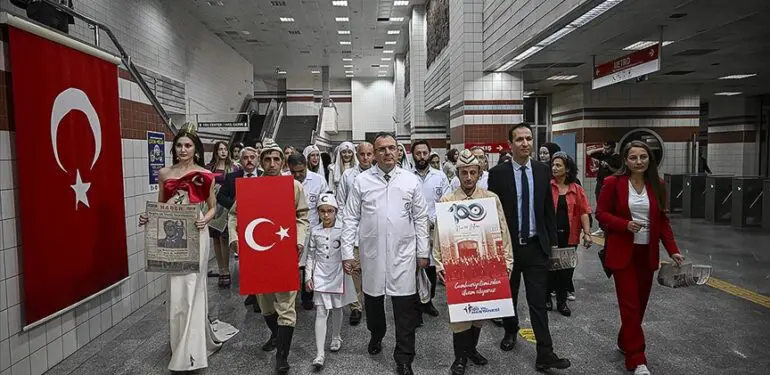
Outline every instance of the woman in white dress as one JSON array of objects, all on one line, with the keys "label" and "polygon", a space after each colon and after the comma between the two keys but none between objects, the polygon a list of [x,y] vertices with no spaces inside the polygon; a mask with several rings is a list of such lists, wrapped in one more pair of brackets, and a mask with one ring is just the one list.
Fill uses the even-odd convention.
[{"label": "woman in white dress", "polygon": [[322,176],[325,179],[326,174],[324,166],[321,159],[321,155],[320,150],[317,146],[313,145],[309,145],[303,150],[303,154],[307,161],[307,169]]},{"label": "woman in white dress", "polygon": [[357,165],[357,160],[354,155],[355,153],[355,146],[350,142],[343,142],[336,148],[331,173],[329,177],[329,191],[336,192],[342,178],[343,173],[348,169],[355,168]]},{"label": "woman in white dress", "polygon": [[[207,270],[209,255],[209,243],[208,224],[214,217],[216,210],[216,201],[214,193],[214,175],[203,167],[203,146],[197,135],[188,127],[177,134],[173,140],[172,155],[173,165],[159,170],[159,184],[163,187],[159,190],[158,201],[173,204],[198,204],[206,209],[195,223],[200,232],[200,269],[197,273],[169,274],[167,280],[170,341],[172,354],[168,369],[174,371],[189,371],[208,367],[208,356],[219,350],[223,342],[239,332],[231,325],[217,321],[210,323],[208,319],[207,280]],[[139,219],[139,225],[143,227],[149,220],[143,213]]]},{"label": "woman in white dress", "polygon": [[334,194],[326,193],[319,196],[318,212],[322,223],[311,229],[307,256],[306,289],[314,291],[313,301],[316,307],[315,336],[316,340],[317,354],[312,363],[316,370],[320,370],[324,366],[325,352],[325,345],[328,315],[332,314],[332,335],[330,349],[334,353],[340,350],[342,342],[340,334],[343,315],[342,309],[357,300],[356,291],[351,276],[345,274],[343,269],[341,247],[342,221],[336,220],[338,206]]}]

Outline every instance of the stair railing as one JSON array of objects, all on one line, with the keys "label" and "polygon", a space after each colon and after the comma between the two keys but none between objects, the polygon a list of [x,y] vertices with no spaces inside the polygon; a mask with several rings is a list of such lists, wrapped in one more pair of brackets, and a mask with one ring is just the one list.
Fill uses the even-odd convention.
[{"label": "stair railing", "polygon": [[285,104],[284,102],[280,102],[277,110],[277,114],[275,122],[273,128],[272,138],[275,140],[277,135],[283,118],[285,114]]},{"label": "stair railing", "polygon": [[75,10],[65,6],[57,2],[49,0],[40,0],[60,11],[83,21],[93,28],[94,32],[94,45],[100,48],[100,30],[104,31],[118,51],[122,62],[145,95],[149,100],[156,111],[169,129],[171,133],[175,135],[178,131],[177,127],[173,124],[171,118],[162,106],[155,95],[145,81],[136,67],[133,63],[131,58],[122,46],[109,27]]}]

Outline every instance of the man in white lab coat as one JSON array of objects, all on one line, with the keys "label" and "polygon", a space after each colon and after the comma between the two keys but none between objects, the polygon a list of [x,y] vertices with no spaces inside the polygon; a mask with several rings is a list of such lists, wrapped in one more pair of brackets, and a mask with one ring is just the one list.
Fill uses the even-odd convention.
[{"label": "man in white lab coat", "polygon": [[417,293],[416,276],[417,267],[427,268],[429,262],[427,206],[419,179],[412,173],[396,166],[397,145],[394,136],[385,132],[376,134],[374,141],[376,167],[363,172],[356,178],[345,205],[342,249],[346,272],[351,272],[356,238],[359,238],[367,327],[371,334],[367,350],[372,356],[382,352],[382,340],[386,332],[384,301],[386,295],[391,297],[395,321],[396,346],[393,352],[399,374],[413,375],[411,364],[415,355],[415,331],[421,315]]},{"label": "man in white lab coat", "polygon": [[[374,160],[374,148],[372,144],[368,142],[361,142],[356,147],[356,155],[358,162],[357,166],[346,170],[343,174],[341,182],[337,188],[336,197],[339,207],[338,221],[342,222],[345,203],[355,180],[362,172],[371,168]],[[357,301],[350,305],[351,312],[349,321],[352,326],[359,325],[362,315],[362,304],[364,301],[361,283],[361,268],[360,268],[358,240],[356,240],[354,251],[355,259],[352,266],[352,272],[351,274],[356,291],[357,297]]]},{"label": "man in white lab coat", "polygon": [[[320,225],[320,221],[317,210],[318,200],[320,195],[328,191],[328,187],[324,178],[318,174],[308,170],[307,161],[303,154],[297,153],[293,153],[287,157],[287,164],[290,172],[296,181],[302,183],[309,211],[308,219],[310,228]],[[314,308],[313,297],[313,292],[301,287],[301,302],[303,309],[310,310]],[[300,262],[301,280],[305,280],[305,264],[306,252],[302,252]]]},{"label": "man in white lab coat", "polygon": [[[435,203],[439,201],[442,196],[451,192],[449,181],[444,173],[441,171],[431,168],[429,163],[431,152],[431,148],[427,140],[419,140],[411,144],[412,155],[414,162],[414,173],[420,180],[427,205],[427,209],[429,218],[429,228],[432,233],[436,222],[436,216]],[[421,309],[424,313],[436,317],[440,314],[431,301],[435,296],[435,292],[437,279],[435,262],[432,258],[430,265],[426,270],[427,276],[431,283],[430,301],[421,305]]]}]

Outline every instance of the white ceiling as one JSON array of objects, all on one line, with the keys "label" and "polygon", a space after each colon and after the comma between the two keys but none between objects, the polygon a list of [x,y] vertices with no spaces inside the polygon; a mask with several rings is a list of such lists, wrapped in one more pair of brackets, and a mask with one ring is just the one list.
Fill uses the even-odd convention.
[{"label": "white ceiling", "polygon": [[[198,0],[167,0],[174,5],[185,9],[253,64],[255,77],[259,79],[272,80],[285,76],[289,82],[308,82],[320,87],[320,75],[312,75],[311,70],[321,70],[320,66],[329,65],[331,80],[344,79],[347,70],[353,70],[355,77],[377,77],[379,71],[386,71],[388,77],[392,77],[394,54],[403,50],[404,38],[408,32],[409,10],[411,5],[422,4],[425,0],[411,0],[409,6],[393,7],[393,0],[348,0],[348,7],[332,6],[332,0],[225,0],[218,1]],[[402,22],[381,21],[377,18],[404,17]],[[296,22],[286,23],[280,22],[280,17],[292,17]],[[334,17],[349,17],[350,22],[336,22]],[[401,30],[400,35],[387,35],[387,30]],[[349,30],[351,35],[339,35],[337,30]],[[277,68],[285,70],[287,75],[277,75]],[[386,64],[385,68],[372,68],[373,64]],[[397,45],[384,45],[385,41],[397,41]],[[343,57],[353,57],[353,62],[343,62]],[[350,41],[352,45],[341,45],[339,41]],[[393,54],[383,54],[383,50],[395,50]],[[344,68],[344,64],[353,64],[353,69]],[[381,61],[382,57],[390,57],[392,61]],[[384,49],[374,49],[380,45]]]},{"label": "white ceiling", "polygon": [[[660,26],[664,26],[663,39],[676,42],[663,48],[661,71],[649,75],[649,83],[672,83],[695,86],[702,96],[707,99],[716,92],[727,91],[742,91],[746,95],[770,94],[770,1],[764,0],[626,0],[595,20],[532,56],[516,68],[532,64],[583,63],[579,67],[567,68],[524,69],[525,90],[540,93],[552,93],[566,88],[565,81],[550,81],[545,79],[554,75],[579,75],[576,79],[566,81],[567,85],[574,83],[589,83],[591,79],[592,55],[596,55],[597,65],[631,52],[621,50],[637,41],[646,40],[654,41],[660,39]],[[717,80],[723,75],[757,73],[756,77],[740,80]],[[681,75],[670,75],[665,73],[688,71],[693,72]],[[686,15],[680,18],[670,18],[677,13]],[[564,23],[572,21],[565,18]]]}]

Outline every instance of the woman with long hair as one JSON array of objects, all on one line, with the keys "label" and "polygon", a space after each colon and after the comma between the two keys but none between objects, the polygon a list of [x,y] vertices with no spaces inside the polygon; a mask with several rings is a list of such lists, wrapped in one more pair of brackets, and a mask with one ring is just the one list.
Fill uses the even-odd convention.
[{"label": "woman with long hair", "polygon": [[336,154],[333,161],[332,169],[330,174],[328,186],[330,191],[336,192],[342,178],[343,173],[348,169],[353,168],[357,166],[357,160],[354,155],[355,153],[355,146],[350,142],[342,142],[336,149]]},{"label": "woman with long hair", "polygon": [[[213,246],[219,271],[218,275],[219,279],[218,283],[220,287],[229,287],[231,284],[230,271],[230,252],[227,239],[227,229],[222,232],[216,229],[209,227],[209,234],[213,241]],[[214,146],[214,151],[210,162],[205,168],[213,173],[215,182],[214,189],[216,195],[224,182],[226,174],[230,173],[238,168],[229,156],[229,151],[227,143],[223,141],[217,141]],[[217,206],[217,212],[215,216],[224,215],[225,211],[221,206]],[[209,271],[209,276],[214,276],[213,271]]]},{"label": "woman with long hair", "polygon": [[[168,274],[167,279],[170,343],[172,354],[168,369],[174,371],[190,371],[208,367],[208,356],[219,350],[223,342],[238,332],[235,328],[228,324],[217,321],[210,323],[208,318],[207,277],[208,251],[208,224],[214,217],[216,210],[216,200],[214,192],[214,175],[204,167],[204,159],[203,146],[197,134],[187,126],[173,138],[172,155],[173,165],[160,169],[158,201],[171,204],[193,204],[206,207],[206,211],[201,213],[195,224],[200,233],[199,244],[199,272]],[[143,213],[138,220],[141,227],[150,221]]]},{"label": "woman with long hair", "polygon": [[413,162],[408,154],[404,145],[400,143],[397,143],[398,150],[397,161],[399,166],[403,169],[410,171],[414,170]]},{"label": "woman with long hair", "polygon": [[[582,242],[586,248],[590,247],[592,242],[590,234],[589,214],[591,213],[591,208],[584,190],[577,182],[577,166],[573,159],[564,152],[559,151],[550,156],[550,160],[553,177],[551,181],[551,190],[556,216],[557,237],[558,247],[562,248],[569,247],[577,247]],[[567,298],[574,272],[574,268],[550,271],[549,280],[549,291],[555,291],[557,299],[557,309],[563,316],[571,316],[571,311],[567,304]],[[552,300],[550,294],[546,294],[546,309],[552,310]]]},{"label": "woman with long hair", "polygon": [[661,242],[676,265],[681,265],[685,258],[679,253],[667,214],[665,187],[658,173],[656,160],[648,145],[640,141],[630,141],[623,149],[621,155],[623,164],[616,174],[605,178],[598,202],[596,217],[605,233],[605,266],[611,271],[614,278],[621,321],[617,344],[619,350],[624,354],[626,369],[637,375],[650,375],[645,354],[645,343],[642,322],[649,297],[654,273],[659,267],[659,243]]},{"label": "woman with long hair", "polygon": [[233,164],[238,165],[240,157],[240,153],[244,146],[242,142],[237,142],[230,145],[230,159]]},{"label": "woman with long hair", "polygon": [[320,149],[315,145],[311,145],[306,147],[303,151],[303,155],[305,156],[307,163],[307,170],[311,171],[320,175],[326,179],[326,174],[324,166],[322,162],[321,157]]}]

